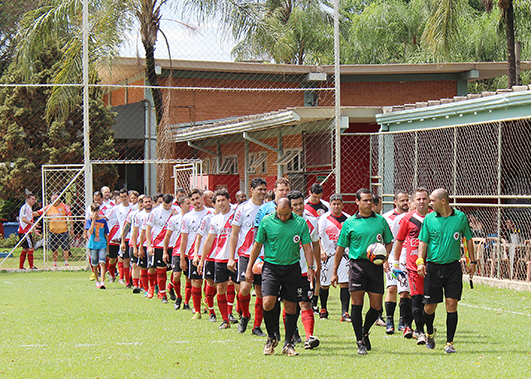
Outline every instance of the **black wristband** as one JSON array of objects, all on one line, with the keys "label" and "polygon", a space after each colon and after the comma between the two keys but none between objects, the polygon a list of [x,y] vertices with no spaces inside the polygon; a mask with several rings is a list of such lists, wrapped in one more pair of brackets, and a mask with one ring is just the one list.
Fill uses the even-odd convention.
[{"label": "black wristband", "polygon": [[478,262],[476,261],[470,261],[470,264],[476,264],[476,266]]}]

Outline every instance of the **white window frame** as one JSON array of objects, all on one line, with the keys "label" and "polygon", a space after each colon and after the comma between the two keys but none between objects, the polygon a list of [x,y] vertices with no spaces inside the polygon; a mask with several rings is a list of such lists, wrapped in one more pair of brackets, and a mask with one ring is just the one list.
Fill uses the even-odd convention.
[{"label": "white window frame", "polygon": [[[275,162],[276,165],[280,165],[284,166],[284,171],[287,173],[294,173],[303,171],[302,158],[302,148],[295,148],[291,149],[285,149],[282,158],[281,158]],[[298,161],[298,167],[294,167],[294,161],[297,157]]]},{"label": "white window frame", "polygon": [[249,153],[249,163],[248,174],[267,174],[267,151],[262,151],[256,152]]},{"label": "white window frame", "polygon": [[222,162],[218,171],[219,174],[229,175],[233,175],[238,174],[238,157],[235,153],[235,155],[228,155],[222,156],[221,162]]}]

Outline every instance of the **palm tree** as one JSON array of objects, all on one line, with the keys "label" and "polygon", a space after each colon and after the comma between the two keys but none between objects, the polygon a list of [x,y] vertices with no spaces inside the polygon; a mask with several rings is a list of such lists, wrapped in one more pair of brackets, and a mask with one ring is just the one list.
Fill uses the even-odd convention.
[{"label": "palm tree", "polygon": [[315,63],[320,54],[331,47],[331,31],[332,19],[331,14],[326,11],[323,0],[258,0],[254,1],[236,0],[188,0],[188,4],[197,8],[199,12],[199,17],[203,19],[209,16],[219,16],[237,42],[231,54],[238,60],[255,59],[273,60],[278,63],[301,64],[311,61]]}]

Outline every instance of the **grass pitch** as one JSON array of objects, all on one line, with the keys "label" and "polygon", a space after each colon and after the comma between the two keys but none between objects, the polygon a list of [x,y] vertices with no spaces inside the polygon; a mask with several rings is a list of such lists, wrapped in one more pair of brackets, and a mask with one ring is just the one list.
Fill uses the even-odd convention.
[{"label": "grass pitch", "polygon": [[[65,377],[102,378],[134,377],[225,378],[313,377],[406,378],[412,377],[435,378],[457,377],[478,378],[529,378],[531,374],[531,333],[527,328],[531,320],[531,294],[478,285],[471,291],[467,284],[459,308],[459,322],[455,342],[458,354],[448,355],[443,354],[446,330],[444,310],[440,305],[436,313],[437,343],[435,350],[429,350],[397,334],[388,337],[382,327],[373,327],[371,333],[372,351],[365,357],[357,356],[354,335],[350,324],[340,323],[339,290],[332,290],[329,304],[330,320],[316,320],[315,333],[321,340],[321,346],[314,350],[304,350],[301,344],[297,346],[299,357],[283,357],[278,346],[273,356],[262,356],[265,339],[252,336],[249,329],[243,336],[238,333],[235,326],[228,330],[220,330],[205,317],[197,321],[190,321],[192,313],[184,310],[174,311],[172,304],[163,305],[157,300],[144,298],[116,283],[106,283],[107,290],[96,289],[87,272],[29,272],[25,273],[0,273],[0,317],[2,324],[0,347],[0,377],[50,378]],[[304,339],[302,323],[299,328]]]}]

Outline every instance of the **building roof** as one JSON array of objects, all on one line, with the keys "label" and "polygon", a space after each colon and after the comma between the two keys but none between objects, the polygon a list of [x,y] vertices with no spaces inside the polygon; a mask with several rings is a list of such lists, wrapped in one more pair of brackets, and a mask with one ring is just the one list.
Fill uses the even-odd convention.
[{"label": "building roof", "polygon": [[[461,80],[477,80],[504,75],[507,69],[506,62],[464,62],[460,63],[436,64],[389,64],[367,65],[341,65],[340,70],[342,76],[371,75],[407,75],[418,74],[422,75],[437,74],[459,74]],[[310,73],[325,73],[329,75],[334,75],[334,65],[300,65],[242,62],[225,62],[178,60],[157,59],[155,64],[164,70],[191,71],[260,74],[295,75],[304,75]],[[99,73],[103,84],[115,84],[122,83],[127,79],[143,75],[145,67],[145,59],[141,58],[117,57],[99,66]],[[531,70],[531,61],[524,61],[520,63],[521,71]]]},{"label": "building roof", "polygon": [[492,122],[531,117],[531,86],[514,86],[510,89],[499,89],[495,92],[483,92],[479,94],[469,94],[465,96],[456,96],[452,98],[448,98],[398,106],[383,107],[383,113],[376,116],[376,120],[381,126],[381,131],[405,131],[450,126],[454,126]]}]

